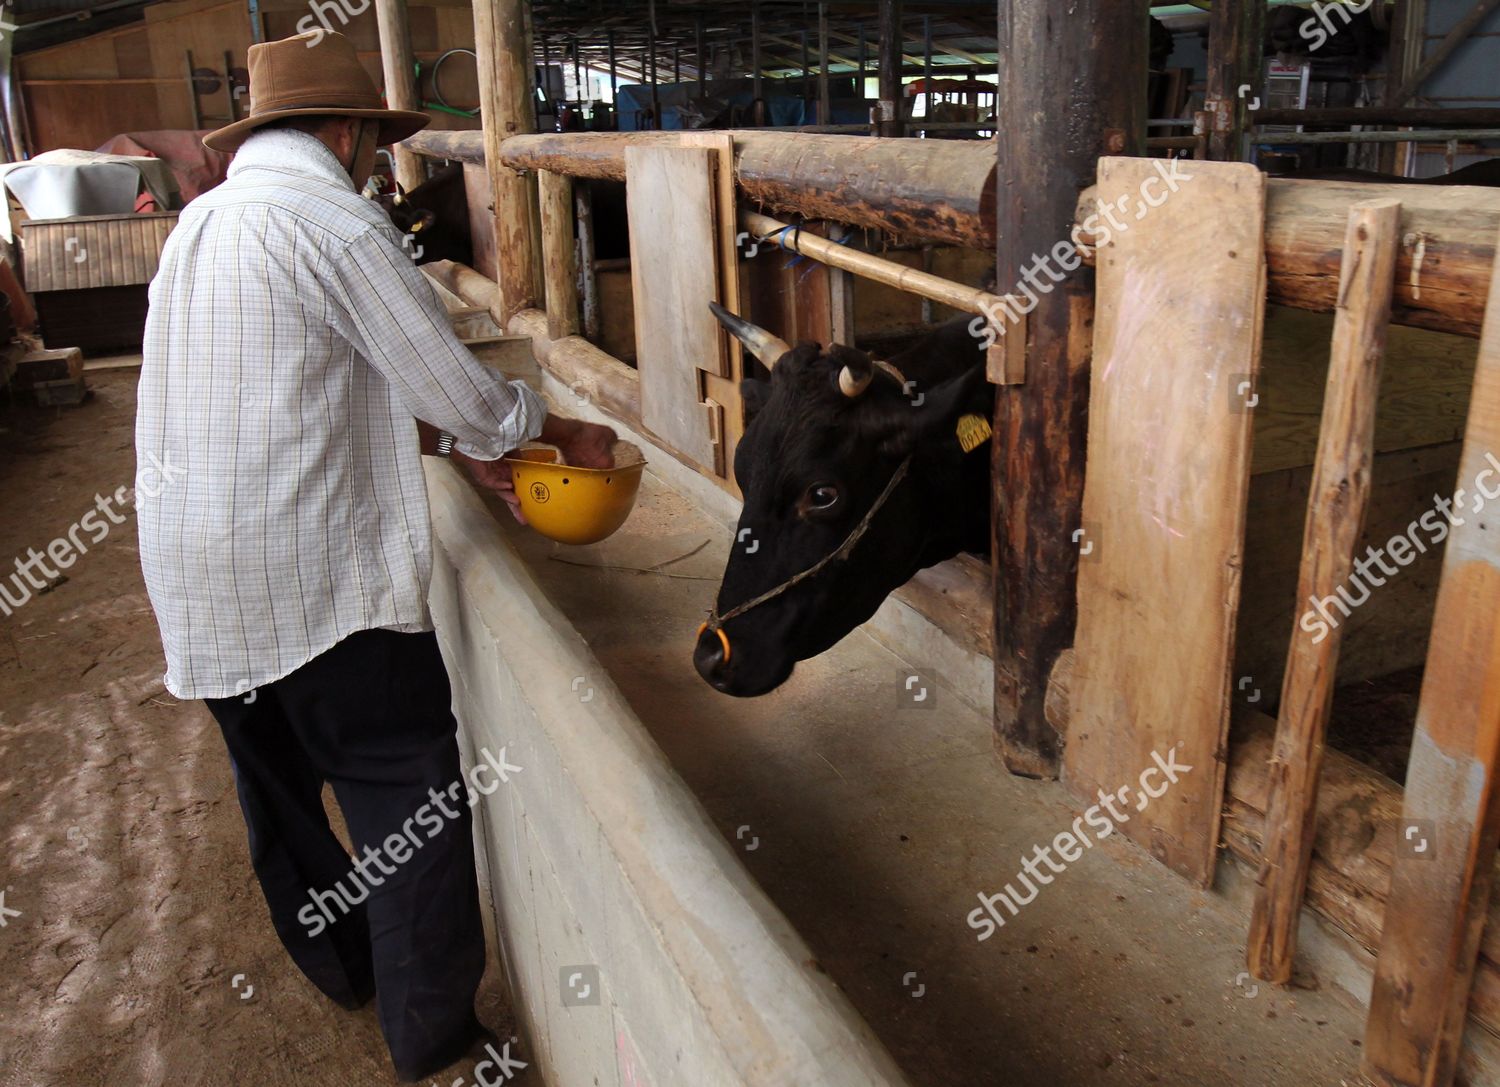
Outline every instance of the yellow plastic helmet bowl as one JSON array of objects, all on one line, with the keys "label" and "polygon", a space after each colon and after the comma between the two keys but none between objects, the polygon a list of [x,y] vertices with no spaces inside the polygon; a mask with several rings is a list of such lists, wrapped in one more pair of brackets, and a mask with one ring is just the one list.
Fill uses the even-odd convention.
[{"label": "yellow plastic helmet bowl", "polygon": [[623,525],[634,506],[646,462],[634,445],[620,441],[614,448],[616,467],[609,469],[588,469],[561,464],[555,448],[524,448],[508,457],[521,509],[529,525],[544,536],[562,543],[578,545],[595,543],[609,537]]}]

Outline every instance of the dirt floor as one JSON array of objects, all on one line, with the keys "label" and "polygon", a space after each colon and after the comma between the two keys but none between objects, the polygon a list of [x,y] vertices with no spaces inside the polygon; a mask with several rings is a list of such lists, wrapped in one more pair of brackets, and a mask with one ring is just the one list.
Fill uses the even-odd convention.
[{"label": "dirt floor", "polygon": [[[248,862],[245,833],[218,730],[201,703],[180,703],[163,690],[161,645],[139,572],[133,513],[49,587],[0,622],[0,891],[0,1087],[66,1087],[217,1084],[394,1084],[373,1005],[351,1014],[326,1001],[297,973],[277,942]],[[0,577],[30,548],[44,549],[94,507],[96,496],[133,483],[134,370],[89,373],[94,399],[79,408],[40,409],[0,394]],[[492,953],[479,1007],[481,1018],[504,1038],[513,1032]],[[472,1082],[467,1063],[434,1078],[444,1086]]]}]

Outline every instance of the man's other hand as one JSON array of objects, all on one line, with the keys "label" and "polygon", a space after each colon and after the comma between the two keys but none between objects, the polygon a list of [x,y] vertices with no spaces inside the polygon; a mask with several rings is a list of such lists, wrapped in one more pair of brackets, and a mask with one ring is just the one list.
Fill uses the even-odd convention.
[{"label": "man's other hand", "polygon": [[612,448],[618,437],[610,427],[549,414],[540,436],[541,441],[558,447],[566,464],[577,467],[596,469],[608,469],[614,467]]},{"label": "man's other hand", "polygon": [[511,513],[519,523],[526,524],[516,493],[510,464],[502,460],[491,461],[477,460],[456,451],[451,456],[452,460],[464,466],[474,483],[504,500]]}]

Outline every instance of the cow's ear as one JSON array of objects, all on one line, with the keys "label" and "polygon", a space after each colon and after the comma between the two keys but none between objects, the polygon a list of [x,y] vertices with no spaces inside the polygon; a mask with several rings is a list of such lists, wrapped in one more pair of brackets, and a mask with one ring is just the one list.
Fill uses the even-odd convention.
[{"label": "cow's ear", "polygon": [[937,443],[948,442],[958,445],[957,427],[960,417],[977,411],[987,418],[991,412],[986,390],[985,366],[981,363],[959,375],[930,389],[923,390],[919,385],[912,385],[907,404],[896,408],[891,418],[895,425],[886,435],[883,444],[894,452],[904,456],[918,449],[931,447]]},{"label": "cow's ear", "polygon": [[770,384],[760,379],[748,378],[741,381],[740,388],[743,408],[746,420],[752,418],[765,406],[770,394]]}]

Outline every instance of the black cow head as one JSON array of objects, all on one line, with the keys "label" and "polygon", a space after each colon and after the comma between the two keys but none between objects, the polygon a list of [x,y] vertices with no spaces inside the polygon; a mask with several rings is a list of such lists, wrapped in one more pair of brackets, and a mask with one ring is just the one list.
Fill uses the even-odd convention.
[{"label": "black cow head", "polygon": [[992,398],[976,351],[910,368],[931,378],[913,380],[856,349],[836,344],[825,352],[813,343],[794,347],[715,305],[719,320],[771,369],[771,381],[747,380],[742,389],[750,421],[735,455],[735,474],[745,499],[737,534],[718,597],[716,617],[771,590],[839,550],[873,508],[903,463],[909,460],[906,476],[889,494],[850,553],[780,595],[701,632],[694,653],[695,668],[716,689],[737,696],[760,696],[785,682],[797,662],[823,652],[872,615],[887,595],[921,569],[965,549],[986,546],[988,535],[987,446],[965,453],[956,434],[960,418],[971,413],[988,418]]}]

